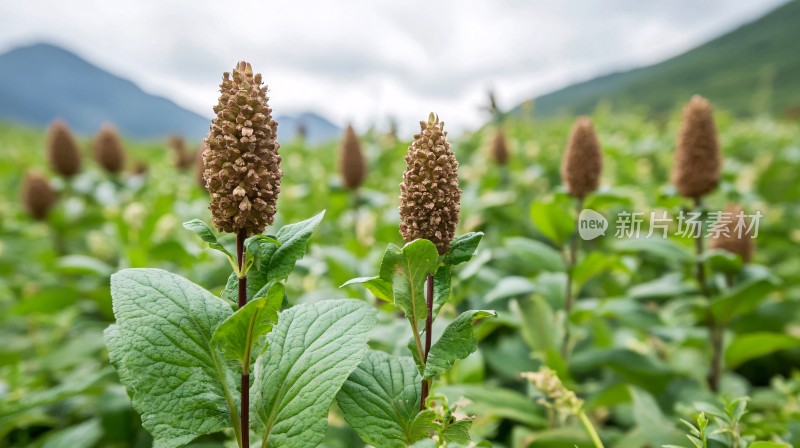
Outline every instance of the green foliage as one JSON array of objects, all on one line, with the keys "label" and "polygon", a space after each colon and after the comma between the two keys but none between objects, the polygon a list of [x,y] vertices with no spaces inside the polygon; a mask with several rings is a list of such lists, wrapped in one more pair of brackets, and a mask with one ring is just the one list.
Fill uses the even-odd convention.
[{"label": "green foliage", "polygon": [[317,446],[324,438],[329,408],[340,388],[353,370],[357,367],[367,348],[366,344],[369,333],[377,323],[372,309],[365,303],[353,300],[328,300],[312,304],[301,304],[282,312],[277,327],[267,336],[267,348],[256,363],[252,406],[263,427],[254,427],[269,446],[300,447]]}]

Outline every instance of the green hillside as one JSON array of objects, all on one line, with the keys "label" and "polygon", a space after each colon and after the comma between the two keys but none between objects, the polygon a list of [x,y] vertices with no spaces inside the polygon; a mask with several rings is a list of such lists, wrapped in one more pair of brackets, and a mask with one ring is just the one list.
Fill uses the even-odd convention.
[{"label": "green hillside", "polygon": [[607,101],[617,110],[635,107],[654,113],[662,113],[670,110],[693,94],[701,94],[707,97],[716,105],[740,115],[747,115],[757,112],[768,111],[779,116],[800,116],[800,0],[793,0],[757,20],[676,57],[651,66],[608,75],[570,86],[535,99],[535,111],[538,116],[590,113],[600,102]]}]

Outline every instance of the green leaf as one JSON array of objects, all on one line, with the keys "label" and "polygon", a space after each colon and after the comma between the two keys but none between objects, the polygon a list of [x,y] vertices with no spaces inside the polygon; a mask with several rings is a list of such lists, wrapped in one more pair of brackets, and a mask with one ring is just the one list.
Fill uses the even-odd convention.
[{"label": "green leaf", "polygon": [[265,276],[267,282],[272,281],[276,281],[288,278],[298,260],[305,254],[307,243],[313,232],[318,226],[324,216],[325,211],[323,211],[313,217],[301,222],[284,226],[277,232],[276,239],[280,242],[280,246],[272,245],[267,246],[269,249],[264,254],[263,260],[270,259],[265,271],[260,273]]},{"label": "green leaf", "polygon": [[536,286],[529,280],[527,278],[515,276],[503,277],[486,295],[485,300],[487,304],[497,301],[510,298],[529,295],[536,291]]},{"label": "green leaf", "polygon": [[[286,280],[297,262],[305,254],[307,243],[312,233],[322,220],[324,211],[309,219],[295,224],[287,225],[281,228],[275,237],[267,235],[261,235],[249,238],[248,255],[253,257],[253,268],[248,271],[247,296],[249,301],[253,299],[256,293],[269,283]],[[226,286],[221,295],[222,298],[236,304],[238,300],[238,276],[234,273],[229,276]]]},{"label": "green leaf", "polygon": [[473,421],[470,419],[462,419],[464,420],[459,420],[452,423],[445,423],[442,433],[443,437],[446,442],[464,444],[468,444],[470,441],[469,431],[472,426]]},{"label": "green leaf", "polygon": [[388,302],[393,302],[392,284],[390,280],[388,281],[378,276],[373,277],[360,277],[352,279],[340,286],[343,287],[354,284],[363,284],[375,297]]},{"label": "green leaf", "polygon": [[425,290],[425,283],[428,275],[433,274],[438,263],[438,252],[435,245],[431,241],[424,239],[418,239],[407,244],[402,248],[399,262],[400,270],[393,275],[393,291],[396,307],[405,313],[408,319],[414,323],[427,317],[427,310]]},{"label": "green leaf", "polygon": [[479,319],[487,317],[498,317],[494,311],[478,310],[471,310],[463,313],[446,327],[442,335],[430,349],[425,369],[424,378],[433,378],[441,375],[451,368],[455,361],[465,358],[477,349],[477,341],[474,336],[472,326],[473,321]]},{"label": "green leaf", "polygon": [[756,309],[761,302],[767,298],[770,293],[776,289],[778,282],[766,272],[764,276],[752,278],[730,290],[723,292],[718,299],[714,300],[711,305],[711,310],[717,320],[722,323],[727,323],[738,317],[744,316]]},{"label": "green leaf", "polygon": [[65,429],[51,433],[45,438],[45,442],[40,446],[43,448],[91,448],[97,445],[103,436],[103,428],[99,418],[93,418],[82,423],[68,427]]},{"label": "green leaf", "polygon": [[381,261],[379,277],[390,282],[398,266],[401,262],[403,258],[403,249],[394,244],[390,243],[385,251]]},{"label": "green leaf", "polygon": [[444,257],[443,262],[450,265],[457,265],[469,261],[474,254],[483,236],[483,232],[473,232],[457,237],[452,241],[448,250]]},{"label": "green leaf", "polygon": [[728,368],[734,368],[750,360],[781,350],[793,348],[800,346],[800,338],[780,333],[774,333],[763,332],[741,335],[736,337],[727,348],[725,354],[725,363]]},{"label": "green leaf", "polygon": [[158,269],[128,269],[111,276],[111,289],[116,325],[112,325],[105,333],[110,358],[120,373],[120,379],[132,395],[133,407],[141,414],[143,426],[155,437],[154,447],[160,448],[184,446],[200,435],[214,433],[238,423],[237,381],[211,342],[214,330],[233,313],[230,305],[202,288],[179,276]]},{"label": "green leaf", "polygon": [[206,223],[199,219],[194,219],[183,223],[183,227],[193,232],[197,235],[213,249],[217,250],[227,255],[233,261],[233,255],[220,243],[212,230]]},{"label": "green leaf", "polygon": [[284,297],[284,286],[280,283],[273,283],[266,286],[261,290],[267,290],[238,310],[220,325],[213,334],[212,341],[219,349],[226,358],[239,360],[241,365],[249,371],[253,353],[258,353],[252,349],[260,337],[269,333],[278,320],[278,316]]},{"label": "green leaf", "polygon": [[267,439],[268,446],[305,448],[318,445],[324,438],[329,407],[344,382],[358,365],[366,352],[369,332],[377,325],[376,312],[369,304],[360,301],[345,299],[298,305],[280,313],[278,324],[267,337],[267,348],[256,362],[252,396],[253,412],[264,426],[256,430]]},{"label": "green leaf", "polygon": [[439,417],[438,413],[430,409],[426,409],[419,412],[411,423],[410,428],[411,438],[415,441],[426,439],[431,437],[435,431],[439,430],[439,424],[435,421]]},{"label": "green leaf", "polygon": [[521,237],[513,237],[505,239],[504,244],[512,254],[522,262],[526,268],[536,272],[542,271],[561,272],[565,270],[563,258],[558,250],[542,242],[527,238]]},{"label": "green leaf", "polygon": [[384,352],[369,351],[344,383],[337,397],[337,402],[346,422],[357,432],[361,439],[370,445],[391,448],[403,448],[420,439],[412,430],[412,424],[418,412],[421,389],[421,380],[413,359],[409,357],[393,357]]},{"label": "green leaf", "polygon": [[451,284],[452,266],[443,263],[436,271],[434,275],[433,311],[433,318],[435,319],[438,315],[441,309],[447,302],[450,296],[451,290]]},{"label": "green leaf", "polygon": [[749,448],[789,448],[789,445],[782,443],[771,442],[765,441],[757,441],[749,445]]},{"label": "green leaf", "polygon": [[574,234],[575,228],[575,220],[569,211],[569,205],[562,201],[553,200],[548,202],[538,201],[532,203],[530,210],[531,217],[534,224],[542,234],[558,246],[562,247],[569,238]]}]

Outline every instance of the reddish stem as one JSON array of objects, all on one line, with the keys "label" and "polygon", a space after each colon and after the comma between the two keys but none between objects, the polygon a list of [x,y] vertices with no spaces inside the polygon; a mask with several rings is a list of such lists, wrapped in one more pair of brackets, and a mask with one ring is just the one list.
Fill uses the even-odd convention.
[{"label": "reddish stem", "polygon": [[[425,346],[423,364],[427,364],[428,357],[432,343],[433,302],[434,276],[429,274],[427,278],[427,292],[426,303],[428,312],[426,320],[425,333]],[[424,410],[426,407],[426,402],[430,389],[432,380],[422,379],[422,386],[420,406],[420,410]]]},{"label": "reddish stem", "polygon": [[[243,366],[243,371],[241,377],[241,406],[240,419],[242,442],[242,447],[247,448],[250,446],[249,441],[249,360],[245,360],[248,364]],[[245,253],[244,250],[244,242],[247,236],[245,230],[241,229],[237,234],[236,245],[237,259],[240,273],[244,268]],[[247,280],[246,276],[240,276],[238,283],[238,305],[240,309],[247,304]]]}]

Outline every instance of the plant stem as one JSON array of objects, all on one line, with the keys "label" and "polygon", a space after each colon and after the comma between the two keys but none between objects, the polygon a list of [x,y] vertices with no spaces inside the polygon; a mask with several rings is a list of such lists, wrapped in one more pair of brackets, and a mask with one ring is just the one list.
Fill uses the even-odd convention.
[{"label": "plant stem", "polygon": [[569,321],[574,300],[573,295],[572,280],[574,267],[576,263],[579,240],[578,228],[579,224],[579,219],[578,217],[583,206],[583,198],[578,198],[576,210],[578,215],[575,222],[576,228],[570,243],[569,253],[566,260],[567,268],[567,272],[565,292],[565,310],[564,333],[561,350],[562,357],[566,360],[569,353],[570,329]]},{"label": "plant stem", "polygon": [[596,430],[586,414],[583,410],[578,412],[578,416],[582,424],[592,440],[595,448],[605,448]]},{"label": "plant stem", "polygon": [[[246,359],[243,368],[241,378],[241,410],[240,414],[241,418],[240,424],[241,428],[242,443],[242,447],[249,448],[249,359]],[[236,243],[237,259],[240,273],[244,268],[244,242],[247,236],[245,230],[241,229],[237,234]],[[245,306],[247,302],[247,276],[240,276],[238,283],[238,305],[240,309]]]},{"label": "plant stem", "polygon": [[[695,274],[701,294],[706,298],[708,309],[707,325],[709,336],[709,340],[712,350],[712,356],[708,381],[710,389],[714,392],[718,392],[721,373],[722,339],[722,332],[713,314],[710,309],[711,297],[706,282],[706,276],[703,258],[704,250],[702,235],[695,237],[696,267],[696,272]],[[695,199],[695,208],[702,214],[702,202],[699,197]]]},{"label": "plant stem", "polygon": [[[425,332],[425,344],[423,364],[426,366],[432,342],[433,303],[433,299],[434,277],[430,273],[427,277],[427,289],[426,304],[428,313],[427,314]],[[426,401],[429,394],[432,383],[432,379],[422,379],[422,386],[420,406],[421,411],[426,408]]]}]

